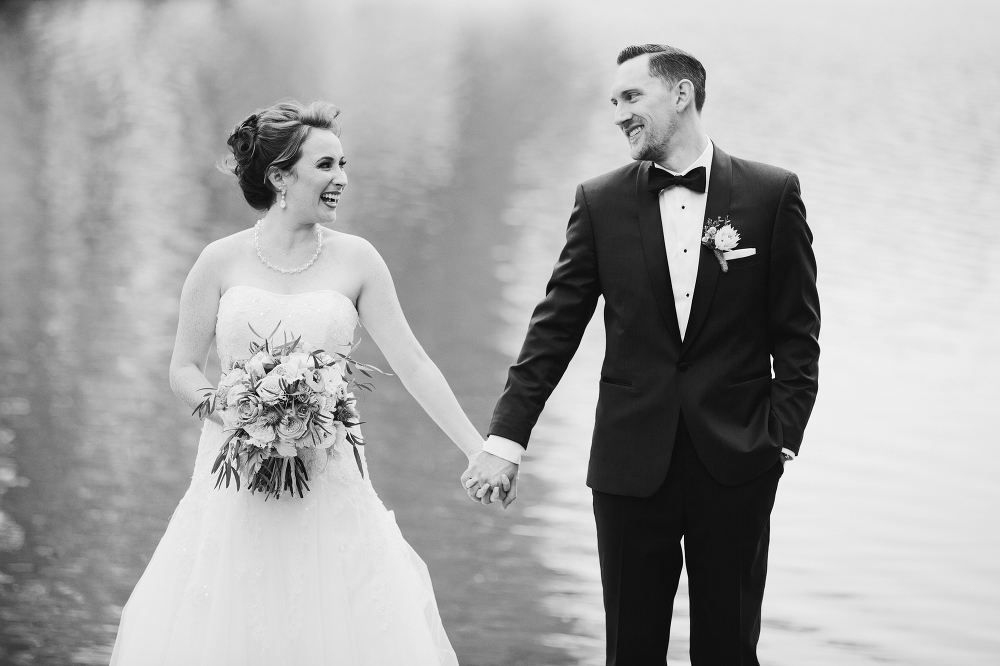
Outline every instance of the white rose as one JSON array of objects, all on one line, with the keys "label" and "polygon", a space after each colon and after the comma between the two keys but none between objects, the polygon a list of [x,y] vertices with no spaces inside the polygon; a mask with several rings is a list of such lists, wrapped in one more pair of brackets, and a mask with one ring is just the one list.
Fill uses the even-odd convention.
[{"label": "white rose", "polygon": [[254,422],[262,415],[264,410],[263,405],[259,397],[255,394],[249,391],[244,391],[242,395],[225,412],[233,414],[232,419],[239,425]]},{"label": "white rose", "polygon": [[252,439],[269,444],[275,440],[276,434],[274,426],[259,422],[249,423],[243,426],[247,433]]},{"label": "white rose", "polygon": [[317,420],[324,425],[331,424],[335,421],[335,404],[331,403],[326,405],[325,409],[319,412],[317,416]]},{"label": "white rose", "polygon": [[254,379],[258,379],[264,376],[265,372],[262,360],[254,358],[247,361],[245,368],[247,373],[251,375]]},{"label": "white rose", "polygon": [[262,380],[258,386],[257,391],[261,399],[265,404],[272,405],[284,399],[285,395],[284,391],[281,387],[282,377],[275,375],[269,375]]},{"label": "white rose", "polygon": [[310,373],[312,369],[307,364],[308,356],[304,354],[296,353],[282,358],[282,362],[274,369],[274,373],[284,377],[290,381],[298,380]]},{"label": "white rose", "polygon": [[259,379],[274,367],[275,363],[273,357],[265,351],[261,350],[256,353],[251,359],[246,362],[246,371],[256,379]]},{"label": "white rose", "polygon": [[324,435],[322,439],[316,444],[316,448],[323,450],[328,449],[334,445],[336,440],[336,432],[332,435]]},{"label": "white rose", "polygon": [[241,384],[230,387],[226,396],[226,403],[225,408],[227,409],[235,407],[239,401],[241,397],[248,393],[248,390],[245,385]]},{"label": "white rose", "polygon": [[277,434],[282,440],[293,441],[302,437],[307,432],[307,421],[294,415],[286,415],[279,423],[276,427]]},{"label": "white rose", "polygon": [[219,387],[231,387],[246,377],[247,373],[243,370],[239,368],[234,368],[223,377],[222,378],[219,383]]},{"label": "white rose", "polygon": [[332,366],[324,367],[318,371],[327,385],[335,385],[343,381],[343,373],[337,364]]},{"label": "white rose", "polygon": [[294,443],[283,440],[278,440],[275,444],[275,450],[278,456],[285,457],[296,457],[296,448]]},{"label": "white rose", "polygon": [[239,368],[233,368],[221,378],[217,390],[217,398],[219,402],[223,404],[223,409],[227,401],[230,390],[235,386],[248,377],[247,373],[243,370]]},{"label": "white rose", "polygon": [[731,225],[727,224],[720,228],[714,239],[715,248],[723,252],[729,251],[735,248],[738,244],[740,240],[740,235]]},{"label": "white rose", "polygon": [[308,368],[312,367],[309,354],[302,352],[294,352],[282,357],[282,364],[290,367],[294,369],[296,373],[301,372]]}]

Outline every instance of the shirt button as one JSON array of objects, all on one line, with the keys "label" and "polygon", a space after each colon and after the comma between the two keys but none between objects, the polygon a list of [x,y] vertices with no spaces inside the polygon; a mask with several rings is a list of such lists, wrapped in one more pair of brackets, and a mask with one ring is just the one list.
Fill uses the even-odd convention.
[{"label": "shirt button", "polygon": [[684,209],[687,207],[683,205],[682,204],[681,208]]},{"label": "shirt button", "polygon": [[686,253],[689,251],[686,249],[684,249],[683,252]]}]

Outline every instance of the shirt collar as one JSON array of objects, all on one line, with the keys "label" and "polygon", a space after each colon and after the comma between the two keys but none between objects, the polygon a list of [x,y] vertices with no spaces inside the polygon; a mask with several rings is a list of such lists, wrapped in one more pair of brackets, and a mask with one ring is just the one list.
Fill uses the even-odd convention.
[{"label": "shirt collar", "polygon": [[706,170],[706,194],[708,189],[708,184],[710,180],[712,164],[714,153],[714,148],[710,137],[708,143],[705,149],[697,159],[685,169],[680,172],[675,172],[653,162],[654,167],[664,170],[673,175],[682,175],[699,166],[704,166]]}]

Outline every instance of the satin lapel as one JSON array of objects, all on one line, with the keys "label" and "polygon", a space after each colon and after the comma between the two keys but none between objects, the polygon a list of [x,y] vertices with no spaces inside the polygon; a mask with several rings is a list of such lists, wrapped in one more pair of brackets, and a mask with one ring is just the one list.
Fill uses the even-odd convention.
[{"label": "satin lapel", "polygon": [[643,161],[637,173],[636,189],[639,225],[645,260],[655,298],[662,316],[675,342],[680,345],[680,335],[668,265],[657,193],[648,191],[648,177],[651,162]]},{"label": "satin lapel", "polygon": [[[689,320],[682,347],[682,353],[689,348],[704,322],[713,300],[717,283],[722,272],[720,264],[712,251],[701,244],[697,277]],[[719,217],[726,218],[730,207],[732,187],[732,166],[730,157],[716,145],[714,149],[706,206],[705,217],[713,220]]]}]

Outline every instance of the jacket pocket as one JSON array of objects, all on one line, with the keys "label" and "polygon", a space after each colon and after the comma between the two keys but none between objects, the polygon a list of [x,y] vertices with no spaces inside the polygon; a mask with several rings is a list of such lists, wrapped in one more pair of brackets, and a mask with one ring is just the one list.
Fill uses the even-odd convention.
[{"label": "jacket pocket", "polygon": [[749,268],[763,264],[763,256],[760,254],[756,254],[752,256],[728,260],[727,263],[728,270]]},{"label": "jacket pocket", "polygon": [[739,378],[735,381],[731,382],[729,386],[735,386],[765,379],[772,379],[770,372],[768,371],[765,373],[760,373],[750,376],[746,376]]},{"label": "jacket pocket", "polygon": [[600,379],[601,383],[629,388],[633,387],[633,381],[604,376],[602,375]]}]

